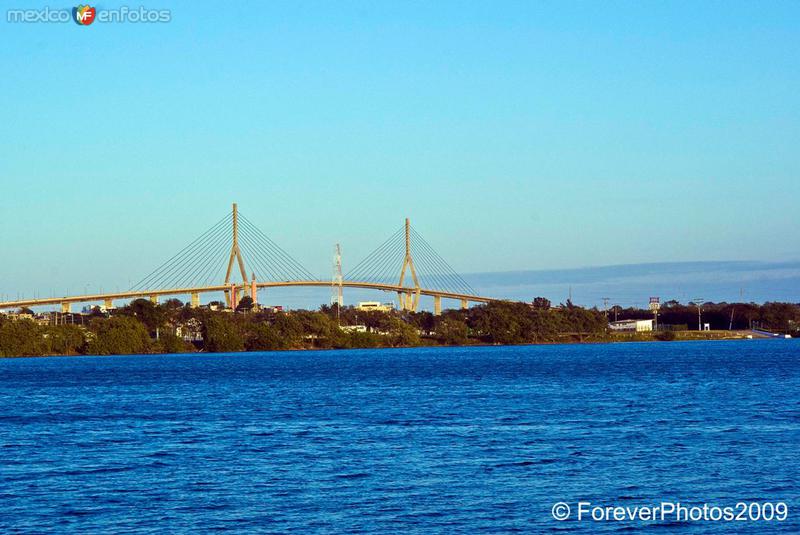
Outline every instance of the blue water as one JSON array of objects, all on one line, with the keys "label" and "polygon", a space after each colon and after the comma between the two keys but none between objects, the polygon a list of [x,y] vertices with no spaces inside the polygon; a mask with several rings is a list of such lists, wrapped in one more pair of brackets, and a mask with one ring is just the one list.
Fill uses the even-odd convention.
[{"label": "blue water", "polygon": [[192,532],[228,529],[280,533],[371,533],[617,531],[644,525],[636,522],[555,521],[550,517],[553,503],[583,500],[602,505],[644,505],[671,499],[691,504],[732,505],[741,500],[785,501],[789,508],[787,521],[764,523],[656,523],[656,532],[800,532],[800,343],[793,341],[718,342],[265,353],[261,354],[0,359],[0,532]]}]

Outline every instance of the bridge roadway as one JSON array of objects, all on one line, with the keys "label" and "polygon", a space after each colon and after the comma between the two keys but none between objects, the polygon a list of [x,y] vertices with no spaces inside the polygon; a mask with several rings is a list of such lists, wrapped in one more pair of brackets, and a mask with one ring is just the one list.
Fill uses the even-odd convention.
[{"label": "bridge roadway", "polygon": [[[251,287],[251,283],[234,285],[218,285],[187,288],[130,291],[20,300],[0,302],[0,309],[53,305],[61,305],[63,312],[69,312],[71,303],[102,302],[109,308],[114,300],[140,298],[144,297],[156,301],[159,296],[192,295],[192,306],[199,306],[199,294],[204,293],[230,291],[235,286],[237,291],[243,291],[245,296]],[[466,308],[469,302],[486,303],[500,300],[493,298],[397,285],[345,280],[340,284],[344,287],[371,289],[397,292],[399,296],[424,295],[434,297],[434,307],[436,315],[441,312],[441,298],[459,300],[462,308]],[[331,287],[333,282],[318,280],[297,281],[256,282],[256,288],[299,287]]]}]

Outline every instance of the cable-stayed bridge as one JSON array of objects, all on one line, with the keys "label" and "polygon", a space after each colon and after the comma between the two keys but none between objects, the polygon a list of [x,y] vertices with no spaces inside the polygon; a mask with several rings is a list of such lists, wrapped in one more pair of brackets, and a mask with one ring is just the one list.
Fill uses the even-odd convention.
[{"label": "cable-stayed bridge", "polygon": [[127,291],[20,300],[0,302],[0,309],[54,305],[60,305],[62,313],[70,312],[72,304],[80,303],[103,302],[106,308],[113,308],[114,301],[147,297],[154,302],[165,296],[189,296],[192,307],[200,307],[200,295],[207,293],[223,293],[227,307],[235,307],[243,297],[248,296],[258,303],[258,289],[284,287],[329,287],[342,305],[342,288],[363,288],[396,293],[400,309],[414,311],[418,309],[421,296],[433,296],[435,314],[441,314],[443,299],[456,300],[463,309],[471,303],[487,303],[496,299],[479,295],[436,251],[410,224],[409,220],[346,274],[342,274],[340,260],[331,279],[325,280],[315,276],[238,211],[237,205],[233,204],[232,211]]}]

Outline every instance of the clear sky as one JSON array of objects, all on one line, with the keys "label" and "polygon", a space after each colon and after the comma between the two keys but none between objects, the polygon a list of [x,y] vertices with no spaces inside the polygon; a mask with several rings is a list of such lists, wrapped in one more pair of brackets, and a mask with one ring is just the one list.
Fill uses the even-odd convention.
[{"label": "clear sky", "polygon": [[[143,276],[223,216],[235,200],[248,218],[317,274],[329,275],[333,243],[342,242],[346,270],[398,228],[406,215],[458,272],[473,272],[559,268],[645,262],[711,260],[797,260],[800,253],[800,2],[299,2],[209,3],[146,1],[143,7],[171,9],[172,22],[159,24],[25,24],[0,22],[0,292],[9,294],[123,287]],[[12,7],[69,7],[55,4],[14,2]],[[124,5],[105,1],[98,9]]]}]

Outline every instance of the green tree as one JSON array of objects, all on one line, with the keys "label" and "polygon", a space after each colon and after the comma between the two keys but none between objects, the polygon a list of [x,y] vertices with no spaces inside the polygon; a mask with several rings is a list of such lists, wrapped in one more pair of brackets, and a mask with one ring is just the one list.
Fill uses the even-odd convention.
[{"label": "green tree", "polygon": [[436,335],[438,340],[442,343],[448,345],[463,345],[467,343],[468,339],[468,327],[465,321],[452,317],[446,317],[440,322],[436,329]]},{"label": "green tree", "polygon": [[282,312],[275,315],[274,321],[272,325],[276,330],[280,338],[282,347],[287,348],[298,348],[302,347],[304,336],[303,326],[294,313],[284,313]]},{"label": "green tree", "polygon": [[236,312],[249,312],[253,309],[254,305],[253,299],[249,296],[244,296],[239,302],[236,308]]},{"label": "green tree", "polygon": [[203,322],[202,329],[205,350],[211,352],[232,352],[244,350],[244,339],[237,324],[227,314],[221,313],[212,313],[207,316]]},{"label": "green tree", "polygon": [[169,331],[162,332],[156,345],[156,348],[159,352],[171,354],[175,354],[187,352],[191,349],[191,345],[189,344],[180,337]]},{"label": "green tree", "polygon": [[49,347],[46,340],[43,335],[44,333],[41,327],[34,322],[26,319],[27,320],[7,321],[0,326],[0,355],[7,356],[37,356],[44,355],[49,353]]},{"label": "green tree", "polygon": [[164,325],[166,318],[164,310],[159,306],[153,303],[149,299],[134,299],[127,307],[120,309],[121,314],[133,316],[143,323],[151,334]]},{"label": "green tree", "polygon": [[397,318],[392,318],[389,328],[389,339],[392,346],[418,346],[421,342],[420,337],[415,327]]},{"label": "green tree", "polygon": [[549,310],[551,307],[551,301],[543,297],[537,297],[533,299],[532,305],[534,309],[545,310]]},{"label": "green tree", "polygon": [[284,343],[277,329],[272,327],[269,323],[265,322],[250,323],[247,333],[245,348],[249,351],[265,351],[285,349]]},{"label": "green tree", "polygon": [[150,347],[150,339],[146,327],[135,318],[122,316],[93,320],[90,327],[94,334],[87,344],[87,353],[101,355],[126,354],[139,354],[146,353]]},{"label": "green tree", "polygon": [[45,328],[50,349],[54,354],[63,355],[75,355],[81,353],[85,348],[85,342],[84,331],[76,325],[58,325],[56,326],[49,326]]},{"label": "green tree", "polygon": [[170,323],[174,324],[179,321],[183,313],[184,305],[182,301],[175,298],[170,298],[161,305],[159,307],[163,321],[162,323]]},{"label": "green tree", "polygon": [[347,334],[347,347],[354,348],[376,348],[384,345],[385,341],[383,336],[375,333],[365,332],[352,332]]},{"label": "green tree", "polygon": [[321,312],[303,311],[297,311],[290,314],[299,322],[304,341],[306,338],[310,343],[319,347],[331,347],[332,332],[339,329],[335,322],[327,315]]}]

